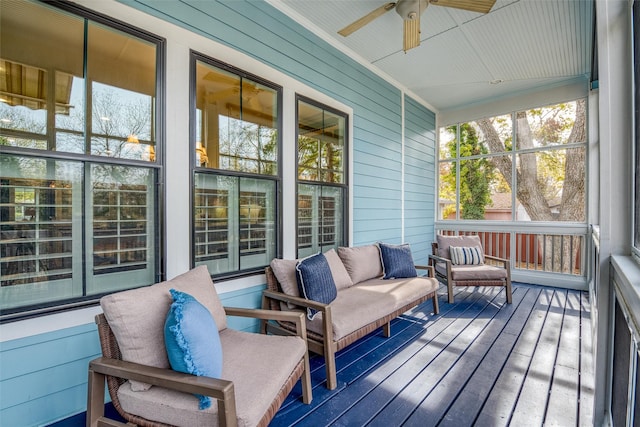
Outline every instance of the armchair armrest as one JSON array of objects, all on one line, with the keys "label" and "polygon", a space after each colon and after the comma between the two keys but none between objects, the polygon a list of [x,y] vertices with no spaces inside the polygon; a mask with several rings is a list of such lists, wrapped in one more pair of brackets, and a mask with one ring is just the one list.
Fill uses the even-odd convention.
[{"label": "armchair armrest", "polygon": [[[322,313],[323,335],[326,341],[325,345],[332,345],[333,341],[332,313],[330,304],[327,304],[299,297],[291,296],[280,292],[268,290],[263,290],[263,299],[274,299],[279,301],[291,303],[306,308],[312,308]],[[300,314],[304,316],[301,312]]]},{"label": "armchair armrest", "polygon": [[427,277],[434,278],[435,278],[435,271],[433,266],[429,265],[415,265],[415,268],[418,270],[427,270]]},{"label": "armchair armrest", "polygon": [[289,321],[296,324],[296,330],[299,336],[306,341],[306,323],[304,313],[291,311],[292,312],[260,309],[252,309],[232,307],[224,307],[226,314],[231,316],[248,317],[264,320]]},{"label": "armchair armrest", "polygon": [[263,290],[263,296],[280,301],[289,303],[308,308],[312,308],[322,312],[326,311],[329,305],[300,297],[291,296],[283,293],[267,290]]},{"label": "armchair armrest", "polygon": [[507,259],[493,256],[484,254],[485,259],[486,259],[497,262],[498,263],[502,263],[504,267],[504,268],[509,269],[510,265],[510,261]]},{"label": "armchair armrest", "polygon": [[237,424],[234,384],[230,381],[202,376],[196,376],[175,371],[136,363],[102,357],[89,361],[89,382],[87,426],[97,426],[105,422],[109,425],[109,421],[104,418],[104,397],[106,376],[113,376],[130,380],[135,380],[178,391],[209,396],[217,400],[218,404],[218,416],[221,425],[233,426]]}]

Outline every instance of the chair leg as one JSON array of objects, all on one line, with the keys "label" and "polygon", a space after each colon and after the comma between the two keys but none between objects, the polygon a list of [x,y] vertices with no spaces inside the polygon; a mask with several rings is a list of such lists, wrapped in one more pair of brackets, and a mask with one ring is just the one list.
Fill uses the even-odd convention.
[{"label": "chair leg", "polygon": [[326,370],[327,384],[327,390],[334,390],[337,386],[337,374],[334,347],[332,343],[325,342],[324,347],[324,353]]},{"label": "chair leg", "polygon": [[383,326],[383,336],[387,338],[389,338],[391,335],[391,329],[390,322],[388,322],[384,325]]},{"label": "chair leg", "polygon": [[94,372],[92,369],[89,369],[88,384],[88,397],[86,421],[87,427],[93,427],[98,426],[98,422],[104,415],[104,404],[105,382],[105,375]]},{"label": "chair leg", "polygon": [[511,280],[507,280],[506,283],[506,299],[507,303],[511,304],[512,302],[512,291]]},{"label": "chair leg", "polygon": [[434,314],[439,314],[439,308],[438,297],[437,292],[435,292],[433,297],[432,298],[433,310]]},{"label": "chair leg", "polygon": [[304,357],[304,371],[301,379],[303,400],[304,404],[310,404],[312,400],[312,384],[311,382],[310,371],[309,352],[307,351]]},{"label": "chair leg", "polygon": [[450,281],[447,282],[448,294],[448,303],[453,303],[454,301],[454,293],[453,286]]}]

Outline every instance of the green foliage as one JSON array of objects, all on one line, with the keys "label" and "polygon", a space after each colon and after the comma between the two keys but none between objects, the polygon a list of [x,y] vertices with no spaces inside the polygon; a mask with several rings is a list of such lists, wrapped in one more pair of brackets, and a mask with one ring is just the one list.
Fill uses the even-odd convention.
[{"label": "green foliage", "polygon": [[[480,158],[460,161],[460,203],[462,219],[484,219],[485,209],[491,202],[491,183],[494,179],[494,168],[490,160],[486,158]],[[464,123],[459,126],[460,135],[459,156],[464,157],[483,155],[488,153],[487,148],[479,141],[477,129],[470,123]],[[454,161],[450,173],[442,176],[444,190],[450,194],[455,192],[458,169]],[[448,147],[451,153],[455,153],[456,138],[452,138]],[[451,126],[446,129],[455,135],[457,131],[457,126]]]}]

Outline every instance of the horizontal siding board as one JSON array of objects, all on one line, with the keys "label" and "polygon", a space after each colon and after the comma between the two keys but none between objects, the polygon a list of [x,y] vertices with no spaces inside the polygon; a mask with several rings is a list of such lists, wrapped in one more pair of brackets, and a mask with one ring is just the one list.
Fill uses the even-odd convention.
[{"label": "horizontal siding board", "polygon": [[39,399],[62,392],[71,387],[86,387],[87,379],[87,368],[90,361],[101,354],[97,353],[85,358],[61,364],[49,369],[33,371],[27,374],[0,381],[0,394],[2,398],[0,405],[1,410],[20,405],[26,402]]},{"label": "horizontal siding board", "polygon": [[[97,330],[95,324],[65,329],[66,335],[60,336],[59,330],[52,334],[56,338],[51,338],[47,333],[23,339],[15,340],[9,350],[2,349],[0,353],[0,377],[3,381],[38,371],[45,371],[50,368],[54,368],[60,364],[68,363],[71,357],[76,360],[94,356],[100,352]],[[34,338],[39,338],[40,342],[34,342]],[[20,343],[26,341],[25,345]]]},{"label": "horizontal siding board", "polygon": [[13,406],[0,412],[0,420],[3,426],[10,426],[31,427],[47,425],[55,421],[67,418],[75,414],[86,411],[87,399],[87,387],[85,383],[84,385],[71,387],[62,391],[39,398],[27,401],[19,405]]}]

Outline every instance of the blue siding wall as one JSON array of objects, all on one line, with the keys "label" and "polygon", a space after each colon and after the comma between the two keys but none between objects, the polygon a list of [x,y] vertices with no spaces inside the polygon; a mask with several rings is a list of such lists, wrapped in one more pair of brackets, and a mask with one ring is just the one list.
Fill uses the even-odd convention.
[{"label": "blue siding wall", "polygon": [[400,90],[356,62],[264,2],[253,1],[211,2],[160,2],[153,0],[125,1],[132,6],[239,50],[320,91],[353,108],[353,169],[354,174],[353,191],[354,198],[353,243],[357,245],[382,240],[392,240],[401,238],[401,141],[402,131]]},{"label": "blue siding wall", "polygon": [[95,326],[91,324],[1,343],[0,348],[0,426],[37,426],[86,410],[87,372],[88,362],[99,355],[99,343]]},{"label": "blue siding wall", "polygon": [[[404,177],[403,171],[403,123],[401,91],[346,55],[338,51],[266,3],[258,1],[189,1],[126,0],[126,4],[243,52],[327,95],[353,108],[353,186],[353,244],[358,245],[377,241],[400,242],[403,236],[402,185],[404,180],[404,240],[411,243],[417,262],[425,262],[433,236],[435,185],[435,115],[416,101],[405,97]],[[93,323],[49,333],[0,343],[0,425],[5,426],[29,426],[46,424],[86,410],[87,362],[99,354],[97,333]],[[262,285],[221,295],[224,306],[259,307]],[[257,331],[257,322],[233,317],[230,321],[231,328]]]},{"label": "blue siding wall", "polygon": [[426,264],[431,253],[431,243],[434,238],[434,218],[435,200],[437,193],[435,186],[436,145],[435,114],[409,97],[405,97],[405,154],[404,158],[405,210],[405,222],[404,226],[405,240],[411,244],[414,261],[418,264]]}]

